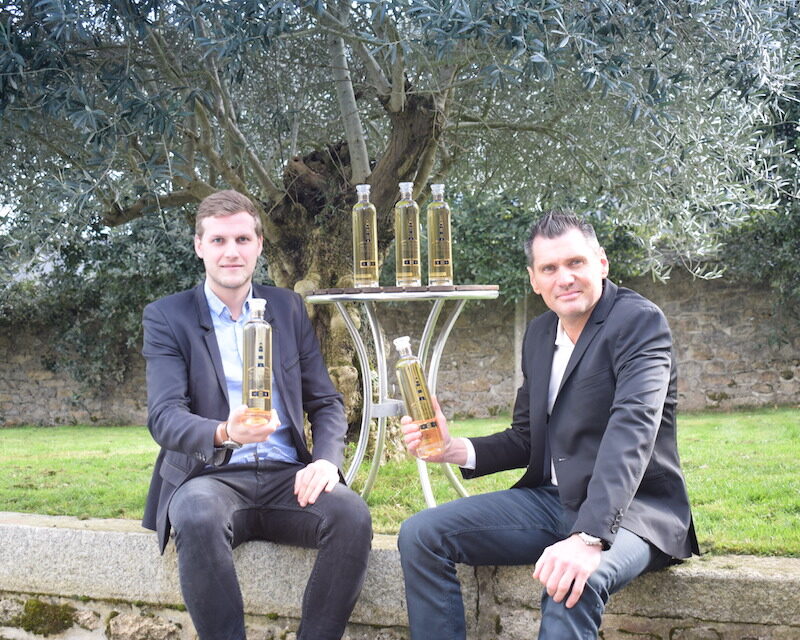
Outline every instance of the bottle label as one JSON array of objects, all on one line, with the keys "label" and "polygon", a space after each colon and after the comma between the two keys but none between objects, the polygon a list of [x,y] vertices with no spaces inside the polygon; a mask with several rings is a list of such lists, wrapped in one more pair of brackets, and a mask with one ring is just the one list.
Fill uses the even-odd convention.
[{"label": "bottle label", "polygon": [[435,419],[426,421],[420,422],[418,426],[420,431],[424,431],[430,429],[434,429],[438,427]]},{"label": "bottle label", "polygon": [[265,389],[252,389],[250,392],[250,397],[254,399],[262,398],[269,399],[270,397],[270,391]]}]

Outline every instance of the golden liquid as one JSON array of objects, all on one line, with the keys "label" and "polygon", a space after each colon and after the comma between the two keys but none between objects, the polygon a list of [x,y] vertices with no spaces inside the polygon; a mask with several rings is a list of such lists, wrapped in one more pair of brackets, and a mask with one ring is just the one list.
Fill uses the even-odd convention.
[{"label": "golden liquid", "polygon": [[443,441],[441,432],[436,423],[434,410],[430,398],[430,394],[419,360],[412,356],[402,356],[398,361],[396,368],[399,384],[407,412],[415,424],[419,425],[422,437],[420,444],[417,450],[419,457],[424,458],[443,453]]},{"label": "golden liquid", "polygon": [[257,316],[246,323],[243,332],[243,362],[242,403],[248,406],[248,410],[245,415],[244,422],[251,425],[260,425],[268,422],[271,415],[272,405],[271,373],[272,363],[272,353],[271,326],[261,318]]},{"label": "golden liquid", "polygon": [[413,200],[404,199],[397,202],[394,211],[396,266],[396,286],[421,286],[421,268],[419,234],[420,225],[419,218],[419,207]]},{"label": "golden liquid", "polygon": [[428,252],[428,285],[453,285],[453,280],[451,232],[451,215],[449,206],[443,201],[434,201],[427,206]]},{"label": "golden liquid", "polygon": [[353,261],[354,285],[358,287],[379,287],[378,270],[376,210],[373,204],[368,202],[358,202],[352,209]]}]

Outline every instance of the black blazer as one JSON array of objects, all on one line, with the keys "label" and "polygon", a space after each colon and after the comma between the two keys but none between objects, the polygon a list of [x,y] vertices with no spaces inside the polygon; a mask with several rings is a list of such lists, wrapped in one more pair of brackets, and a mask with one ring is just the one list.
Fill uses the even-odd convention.
[{"label": "black blazer", "polygon": [[[166,546],[170,529],[167,512],[170,499],[176,489],[214,460],[213,438],[216,427],[228,417],[230,408],[222,362],[203,285],[166,297],[147,305],[143,314],[144,337],[143,352],[146,362],[148,409],[148,428],[161,449],[156,461],[146,504],[143,525],[158,532],[161,551]],[[341,466],[347,425],[342,398],[332,384],[320,351],[318,342],[301,297],[290,290],[253,284],[253,296],[267,299],[265,315],[273,330],[273,376],[286,411],[281,420],[292,427],[291,434],[301,462],[306,463],[322,458]],[[313,436],[313,454],[309,449],[304,432],[304,412],[308,416]],[[238,397],[232,404],[240,404]]]},{"label": "black blazer", "polygon": [[572,532],[584,531],[612,545],[620,525],[637,534],[674,558],[682,558],[698,552],[691,512],[676,445],[676,368],[669,325],[660,309],[641,295],[605,280],[603,292],[579,338],[565,372],[551,415],[547,417],[548,391],[558,318],[551,310],[532,320],[525,334],[522,357],[523,383],[517,393],[511,428],[499,433],[471,439],[476,449],[476,470],[463,472],[465,477],[475,477],[493,472],[528,466],[516,487],[536,487],[545,482],[544,440],[546,430],[558,480],[559,497],[569,517],[574,517]]}]

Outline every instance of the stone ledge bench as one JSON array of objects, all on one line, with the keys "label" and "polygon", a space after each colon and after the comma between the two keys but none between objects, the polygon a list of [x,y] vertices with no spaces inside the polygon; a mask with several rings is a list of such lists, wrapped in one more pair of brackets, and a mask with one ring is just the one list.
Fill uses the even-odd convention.
[{"label": "stone ledge bench", "polygon": [[[17,640],[47,637],[74,640],[189,640],[196,637],[180,596],[174,547],[170,544],[163,558],[158,552],[155,535],[129,520],[90,520],[0,512],[0,638]],[[800,559],[741,556],[706,556],[642,577],[614,597],[604,619],[603,640],[800,640]],[[245,603],[249,637],[253,640],[290,640],[297,623],[303,589],[314,559],[314,551],[253,541],[236,549],[236,560]],[[471,640],[531,640],[538,625],[538,589],[531,580],[529,567],[459,567]],[[399,640],[408,638],[402,578],[394,536],[375,535],[367,579],[347,631],[348,640]],[[46,623],[66,611],[68,620],[59,627],[46,627]]]}]

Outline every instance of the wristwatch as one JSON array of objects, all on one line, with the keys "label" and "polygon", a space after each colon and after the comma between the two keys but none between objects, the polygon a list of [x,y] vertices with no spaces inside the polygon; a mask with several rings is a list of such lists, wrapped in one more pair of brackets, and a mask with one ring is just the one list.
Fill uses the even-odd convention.
[{"label": "wristwatch", "polygon": [[602,539],[598,537],[592,536],[584,532],[578,532],[579,537],[586,545],[591,546],[595,546],[602,547],[603,545]]},{"label": "wristwatch", "polygon": [[224,425],[225,439],[220,446],[223,448],[231,450],[236,450],[241,448],[242,444],[236,441],[231,438],[228,432],[228,424],[226,420],[223,424]]}]

